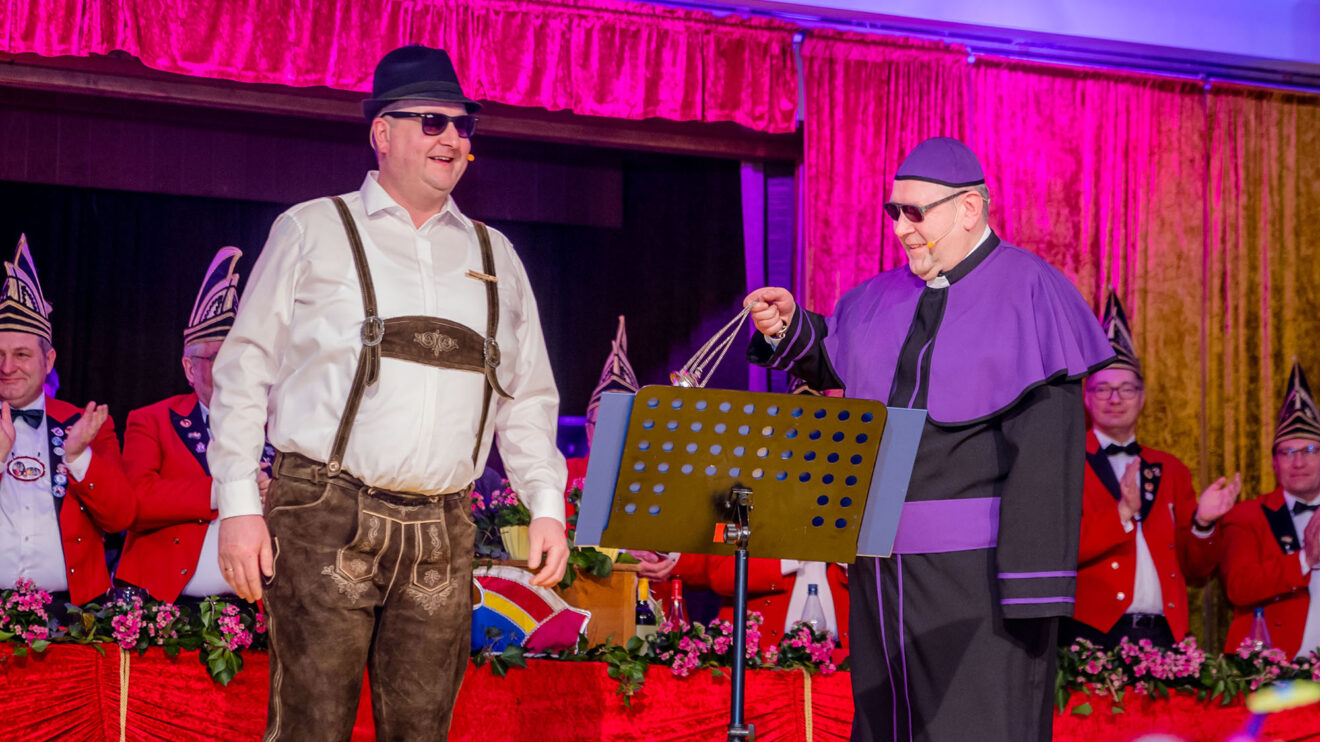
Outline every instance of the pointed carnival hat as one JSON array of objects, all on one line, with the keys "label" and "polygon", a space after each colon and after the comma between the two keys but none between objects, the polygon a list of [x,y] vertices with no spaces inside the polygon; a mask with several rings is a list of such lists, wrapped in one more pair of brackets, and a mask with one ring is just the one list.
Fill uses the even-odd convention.
[{"label": "pointed carnival hat", "polygon": [[640,385],[627,356],[627,342],[624,316],[620,315],[618,319],[617,331],[598,383],[593,392],[587,408],[585,426],[589,440],[593,433],[602,394],[606,392],[637,392]]},{"label": "pointed carnival hat", "polygon": [[1320,413],[1299,362],[1294,360],[1287,384],[1274,436],[1274,444],[1278,445],[1278,441],[1297,438],[1320,441]]},{"label": "pointed carnival hat", "polygon": [[28,248],[25,235],[20,235],[14,259],[4,263],[5,271],[4,285],[0,297],[0,331],[22,332],[37,335],[48,343],[52,342],[52,329],[49,317],[52,308],[45,298],[40,285],[35,266]]},{"label": "pointed carnival hat", "polygon": [[238,247],[226,246],[218,251],[207,270],[193,306],[186,329],[183,334],[185,347],[207,342],[224,340],[233,325],[238,303],[238,275],[235,271],[237,261],[242,254]]},{"label": "pointed carnival hat", "polygon": [[1144,379],[1139,359],[1136,354],[1131,328],[1122,305],[1116,293],[1111,290],[1108,295],[1104,311],[1101,317],[1101,325],[1107,336],[1111,347],[1116,355],[1116,360],[1106,367],[1110,369],[1123,369],[1132,371],[1139,379]]}]

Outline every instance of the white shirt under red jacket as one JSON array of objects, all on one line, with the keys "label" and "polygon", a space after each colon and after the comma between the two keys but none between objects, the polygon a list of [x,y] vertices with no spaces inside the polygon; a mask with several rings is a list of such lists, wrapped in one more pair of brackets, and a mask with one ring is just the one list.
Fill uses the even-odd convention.
[{"label": "white shirt under red jacket", "polygon": [[63,445],[67,431],[81,415],[82,408],[45,396],[29,407],[46,413],[37,427],[15,418],[15,441],[0,477],[0,589],[12,588],[17,579],[31,579],[38,588],[52,592],[68,590],[72,602],[80,605],[98,597],[112,586],[105,560],[104,533],[124,530],[132,520],[136,502],[121,469],[119,444],[114,432],[114,421],[108,417],[86,450],[75,459],[65,462]]},{"label": "white shirt under red jacket", "polygon": [[[1143,446],[1140,453],[1141,514],[1125,525],[1117,512],[1119,477],[1094,430],[1087,435],[1087,456],[1074,619],[1107,633],[1125,613],[1163,613],[1175,640],[1182,641],[1188,630],[1187,578],[1202,580],[1213,572],[1222,555],[1223,541],[1217,528],[1207,532],[1194,532],[1193,521],[1198,501],[1189,469],[1170,453]],[[1140,550],[1138,539],[1143,539],[1145,548]]]}]

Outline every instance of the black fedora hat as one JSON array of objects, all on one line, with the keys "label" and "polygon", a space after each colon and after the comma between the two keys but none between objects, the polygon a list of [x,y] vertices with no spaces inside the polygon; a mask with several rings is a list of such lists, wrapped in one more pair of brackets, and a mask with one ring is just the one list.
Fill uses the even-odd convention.
[{"label": "black fedora hat", "polygon": [[372,97],[363,101],[363,112],[368,120],[374,119],[383,108],[396,101],[414,99],[463,104],[470,115],[481,108],[480,104],[466,96],[462,90],[449,55],[443,50],[417,45],[410,45],[395,49],[386,54],[377,65],[374,75]]}]

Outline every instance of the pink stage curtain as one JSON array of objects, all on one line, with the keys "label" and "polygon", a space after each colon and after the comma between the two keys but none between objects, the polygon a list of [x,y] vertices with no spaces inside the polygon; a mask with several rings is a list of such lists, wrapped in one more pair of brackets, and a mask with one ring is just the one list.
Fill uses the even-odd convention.
[{"label": "pink stage curtain", "polygon": [[369,91],[374,65],[386,51],[406,43],[423,43],[449,49],[469,94],[483,100],[625,119],[660,117],[677,120],[730,121],[764,132],[788,133],[796,129],[797,81],[792,47],[793,25],[768,19],[718,18],[708,13],[609,0],[153,0],[0,0],[0,51],[50,56],[103,54],[122,49],[150,67],[168,72],[252,82]]},{"label": "pink stage curtain", "polygon": [[802,46],[806,92],[805,155],[806,184],[804,305],[817,312],[831,312],[837,299],[852,286],[880,271],[906,262],[883,210],[894,171],[908,150],[927,137],[941,135],[965,138],[968,121],[966,49],[935,43],[815,29]]},{"label": "pink stage curtain", "polygon": [[992,200],[991,223],[1006,240],[1037,253],[1069,277],[1093,306],[1100,307],[1110,287],[1118,291],[1131,321],[1149,390],[1143,419],[1161,424],[1142,426],[1142,441],[1175,453],[1196,472],[1201,461],[1197,392],[1201,385],[1201,288],[1203,280],[1204,202],[1201,193],[1206,171],[1204,97],[1200,83],[1151,76],[978,57],[971,71],[973,109],[972,144],[986,171]]}]

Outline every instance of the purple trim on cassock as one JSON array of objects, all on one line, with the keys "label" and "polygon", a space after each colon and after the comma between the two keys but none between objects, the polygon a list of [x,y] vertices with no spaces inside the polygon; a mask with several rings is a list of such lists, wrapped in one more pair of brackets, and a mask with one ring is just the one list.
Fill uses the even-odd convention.
[{"label": "purple trim on cassock", "polygon": [[803,324],[809,324],[809,319],[799,311],[795,316],[795,322],[792,328],[792,333],[779,342],[775,347],[775,352],[779,354],[779,358],[771,362],[771,367],[777,370],[786,370],[793,361],[789,361],[788,354],[799,337]]},{"label": "purple trim on cassock", "polygon": [[1035,578],[1076,577],[1078,572],[1074,571],[1024,572],[1020,573],[1002,572],[997,575],[998,579],[1024,579]]},{"label": "purple trim on cassock", "polygon": [[1055,603],[1075,603],[1075,598],[1068,596],[1053,596],[1055,597],[1033,598],[1021,598],[1001,599],[1001,605],[1036,604]]},{"label": "purple trim on cassock", "polygon": [[814,324],[809,317],[804,316],[804,320],[803,324],[807,325],[811,333],[808,341],[800,352],[792,360],[785,368],[787,368],[796,363],[811,350],[812,346],[817,342]]},{"label": "purple trim on cassock", "polygon": [[1000,498],[968,498],[962,499],[909,502],[904,503],[893,547],[893,554],[905,554],[941,553],[991,548],[997,544]]},{"label": "purple trim on cassock", "polygon": [[[1077,378],[1102,366],[1115,356],[1093,312],[1070,281],[1041,258],[1009,244],[982,244],[978,250],[993,249],[967,274],[949,286],[944,315],[932,345],[927,403],[930,419],[937,424],[969,423],[983,420],[1008,410],[1029,390],[1042,383],[1062,377]],[[888,400],[902,346],[925,284],[904,265],[885,272],[850,290],[836,305],[826,346],[833,366],[847,386],[849,397]]]},{"label": "purple trim on cassock", "polygon": [[910,686],[908,680],[908,672],[906,663],[905,644],[903,636],[903,584],[901,555],[895,555],[896,562],[898,597],[898,618],[900,653],[902,663],[905,694],[905,704],[907,713],[909,732],[909,742],[912,742],[913,727],[910,696]]},{"label": "purple trim on cassock", "polygon": [[892,702],[895,712],[893,718],[893,738],[897,741],[897,706],[896,689],[893,679],[893,672],[890,666],[884,627],[883,591],[878,559],[874,560],[875,578],[879,622],[882,642],[882,649],[885,660],[886,668],[890,681]]}]

